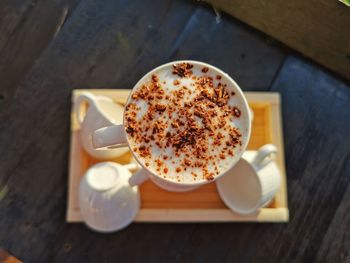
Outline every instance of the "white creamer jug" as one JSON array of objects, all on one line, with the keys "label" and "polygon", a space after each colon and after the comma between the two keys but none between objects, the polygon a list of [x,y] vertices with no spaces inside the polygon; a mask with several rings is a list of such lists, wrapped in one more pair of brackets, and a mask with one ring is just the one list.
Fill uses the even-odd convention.
[{"label": "white creamer jug", "polygon": [[[81,128],[81,142],[85,151],[95,158],[102,160],[108,160],[116,158],[128,152],[128,147],[124,147],[116,149],[102,149],[96,150],[92,144],[92,135],[94,131],[100,128],[112,125],[121,124],[123,123],[123,115],[124,107],[121,105],[114,102],[110,98],[103,96],[96,96],[89,92],[84,92],[76,98],[74,108],[76,116]],[[85,110],[84,104],[87,104],[87,110]]]}]

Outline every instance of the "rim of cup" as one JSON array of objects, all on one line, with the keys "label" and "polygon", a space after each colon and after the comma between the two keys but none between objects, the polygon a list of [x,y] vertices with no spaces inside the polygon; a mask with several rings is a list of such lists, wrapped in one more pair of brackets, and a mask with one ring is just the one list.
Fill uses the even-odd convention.
[{"label": "rim of cup", "polygon": [[204,180],[196,182],[178,182],[166,179],[152,172],[149,168],[145,167],[143,163],[130,147],[129,139],[126,132],[125,123],[125,109],[123,115],[123,131],[125,135],[130,150],[133,156],[141,166],[144,170],[145,169],[154,176],[161,179],[173,184],[177,185],[188,186],[198,186],[206,184],[213,182],[224,175],[234,167],[238,162],[241,158],[243,154],[246,149],[250,139],[251,133],[251,115],[249,105],[241,89],[237,83],[226,73],[220,69],[210,64],[204,62],[193,60],[179,60],[175,61],[172,61],[161,65],[153,69],[147,73],[135,84],[127,98],[125,105],[129,103],[133,92],[153,74],[168,67],[172,67],[174,64],[183,63],[188,63],[193,64],[200,67],[207,67],[212,70],[225,77],[232,86],[234,87],[236,94],[239,94],[239,97],[247,117],[246,124],[247,130],[245,140],[242,144],[241,149],[239,155],[236,159],[226,171],[218,175],[211,181],[206,181]]}]

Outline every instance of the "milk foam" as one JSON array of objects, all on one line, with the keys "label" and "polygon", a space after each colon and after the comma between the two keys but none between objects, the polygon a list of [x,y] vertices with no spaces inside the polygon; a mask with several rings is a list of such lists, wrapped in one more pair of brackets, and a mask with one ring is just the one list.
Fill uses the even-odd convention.
[{"label": "milk foam", "polygon": [[[248,113],[240,94],[237,89],[228,78],[226,74],[222,74],[222,72],[218,72],[211,68],[208,72],[204,73],[202,71],[203,66],[199,66],[195,64],[192,70],[194,76],[209,76],[213,78],[214,87],[221,83],[227,85],[226,89],[230,95],[228,101],[228,105],[237,107],[241,112],[241,117],[230,120],[229,125],[238,129],[242,135],[241,140],[243,145],[238,145],[232,149],[234,156],[226,155],[224,160],[218,157],[221,151],[227,145],[216,146],[212,145],[214,138],[208,138],[208,145],[210,154],[218,156],[217,158],[207,161],[206,166],[208,173],[214,173],[214,177],[227,171],[240,158],[241,152],[249,135],[247,121],[249,118]],[[149,143],[151,154],[151,159],[144,158],[136,152],[137,157],[144,165],[148,164],[147,168],[156,174],[171,181],[188,183],[201,182],[207,180],[203,174],[202,167],[192,167],[184,166],[183,163],[185,156],[182,152],[177,158],[172,147],[160,148],[156,145],[156,140]],[[185,102],[193,100],[195,96],[198,96],[198,91],[195,84],[195,80],[191,78],[182,78],[172,73],[172,67],[171,66],[158,70],[154,73],[158,78],[165,95],[186,86],[193,93],[185,96],[179,107],[183,107]],[[139,122],[147,112],[149,108],[147,101],[143,100],[135,100],[130,97],[128,103],[135,103],[139,110],[136,118]],[[174,133],[178,130],[170,126],[170,123],[179,116],[176,112],[169,118],[168,114],[161,114],[156,120],[161,120],[168,124],[165,130],[167,132]],[[132,150],[141,145],[130,136],[127,136]],[[144,84],[151,81],[151,74],[150,76],[137,86],[135,91]],[[164,163],[161,170],[157,169],[159,166],[153,160],[159,159]],[[203,126],[202,122],[200,118],[195,117],[196,121],[199,126]],[[167,105],[168,101],[163,98],[158,102]],[[194,161],[195,159],[192,153],[188,153],[191,155],[187,159]],[[152,126],[151,123],[143,122],[144,126]],[[222,133],[227,138],[228,134],[222,129]],[[174,84],[176,80],[180,81],[179,85]],[[163,158],[165,155],[169,157],[166,161]],[[164,168],[168,169],[167,173],[164,173]],[[217,171],[213,168],[217,165]],[[221,79],[215,78],[219,75]],[[175,170],[181,168],[180,172]],[[231,95],[232,91],[236,95]],[[197,176],[192,175],[194,172]]]}]

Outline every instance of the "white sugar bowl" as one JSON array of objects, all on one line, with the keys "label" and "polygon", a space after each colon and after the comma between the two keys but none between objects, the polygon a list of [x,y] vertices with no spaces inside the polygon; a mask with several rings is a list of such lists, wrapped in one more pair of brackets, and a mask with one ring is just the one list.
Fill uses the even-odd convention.
[{"label": "white sugar bowl", "polygon": [[137,164],[123,165],[113,162],[102,162],[91,167],[85,174],[80,183],[79,192],[79,204],[82,217],[87,226],[94,230],[101,232],[113,232],[121,229],[129,225],[133,220],[137,214],[140,208],[140,196],[138,187],[129,185],[128,181],[132,174],[129,170],[137,169]]}]

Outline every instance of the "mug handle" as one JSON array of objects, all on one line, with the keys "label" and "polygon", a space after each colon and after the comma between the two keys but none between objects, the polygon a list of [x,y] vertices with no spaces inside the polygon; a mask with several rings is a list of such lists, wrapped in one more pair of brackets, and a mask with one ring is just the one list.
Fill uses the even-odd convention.
[{"label": "mug handle", "polygon": [[140,185],[145,182],[145,181],[149,179],[149,172],[145,169],[143,168],[141,169],[130,177],[128,183],[129,181],[129,185],[132,186]]},{"label": "mug handle", "polygon": [[141,169],[141,166],[139,164],[135,163],[130,163],[123,166],[131,172],[136,171],[137,171]]},{"label": "mug handle", "polygon": [[267,144],[258,149],[258,150],[256,155],[252,161],[252,165],[258,170],[264,167],[269,163],[275,159],[275,156],[273,156],[277,153],[277,149],[275,145],[271,144]]},{"label": "mug handle", "polygon": [[123,123],[118,125],[114,125],[102,128],[99,129],[94,132],[92,136],[92,142],[95,149],[104,148],[106,147],[110,149],[113,148],[118,148],[127,146],[127,140],[125,134],[124,127]]},{"label": "mug handle", "polygon": [[96,97],[92,93],[86,92],[84,92],[76,98],[74,105],[74,111],[78,121],[79,125],[81,126],[83,122],[85,116],[85,112],[82,111],[82,107],[83,103],[87,103],[91,106],[92,105],[96,106]]}]

